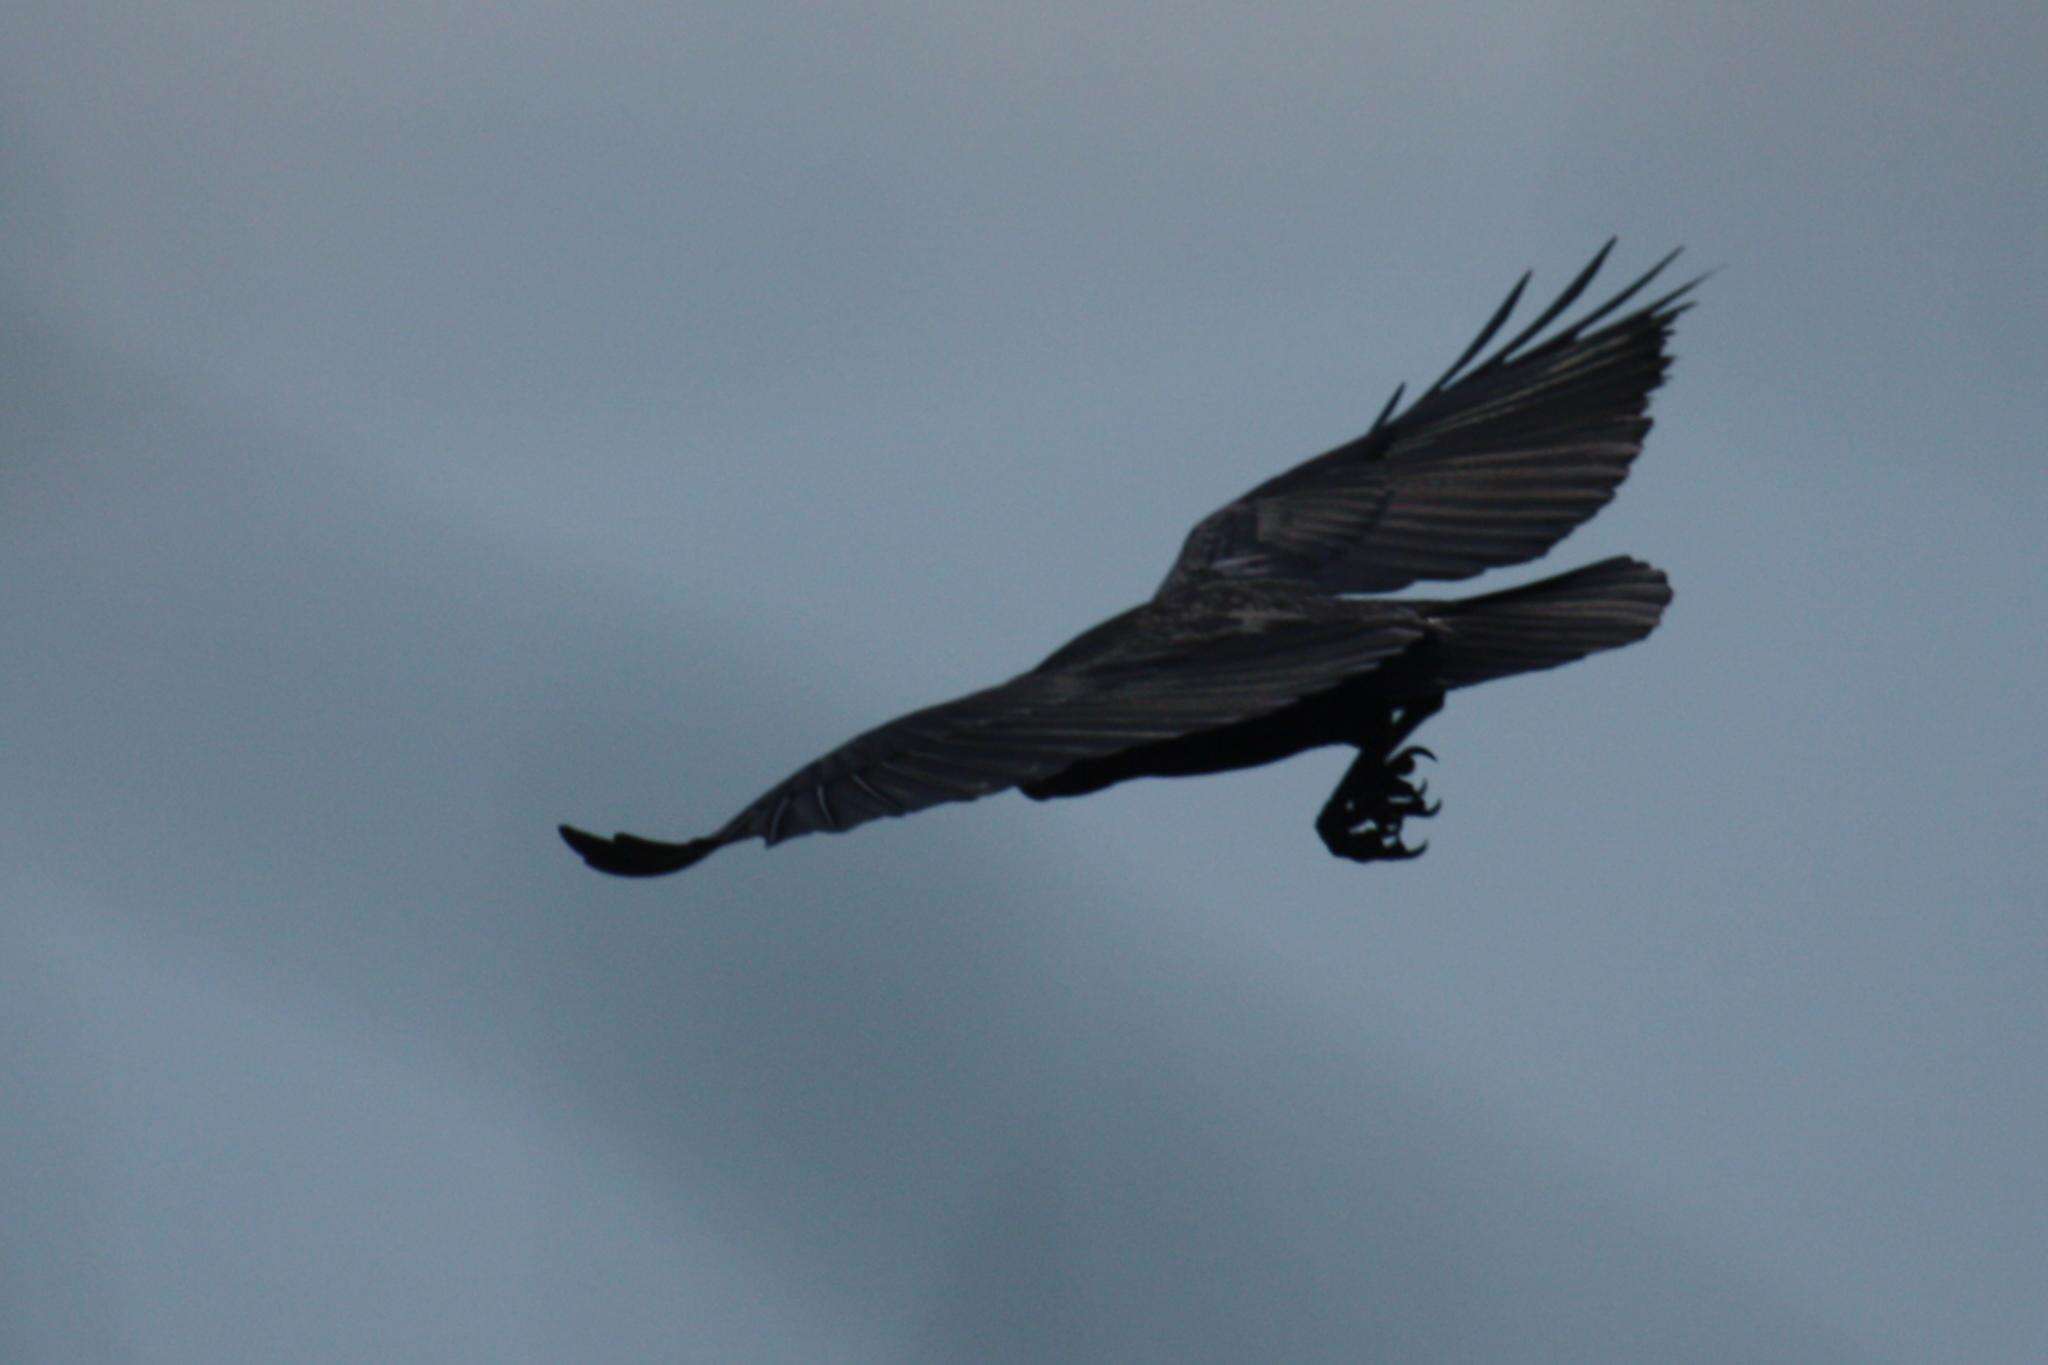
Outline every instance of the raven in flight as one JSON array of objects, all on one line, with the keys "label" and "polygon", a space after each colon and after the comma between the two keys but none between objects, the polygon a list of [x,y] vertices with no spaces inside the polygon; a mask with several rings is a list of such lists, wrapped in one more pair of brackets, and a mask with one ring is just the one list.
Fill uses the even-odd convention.
[{"label": "raven in flight", "polygon": [[1424,580],[1456,580],[1539,557],[1612,498],[1648,432],[1647,402],[1669,365],[1665,342],[1697,279],[1608,322],[1676,257],[1676,251],[1578,321],[1543,335],[1580,297],[1615,245],[1611,239],[1548,308],[1486,359],[1473,364],[1508,320],[1529,280],[1527,273],[1445,375],[1403,409],[1399,387],[1367,433],[1265,482],[1197,524],[1153,598],[1082,633],[1030,670],[1000,685],[904,716],[859,736],[776,785],[709,836],[672,844],[621,833],[607,839],[564,825],[560,834],[593,869],[624,876],[654,876],[687,868],[722,846],[756,837],[769,844],[1016,788],[1035,800],[1086,794],[1135,777],[1215,773],[1272,762],[1318,746],[1350,744],[1360,752],[1314,824],[1332,854],[1362,862],[1420,855],[1401,841],[1403,822],[1436,814],[1413,770],[1427,749],[1401,746],[1452,689],[1561,664],[1645,638],[1672,597],[1664,573],[1633,558],[1616,557],[1515,589],[1456,600],[1359,599]]}]

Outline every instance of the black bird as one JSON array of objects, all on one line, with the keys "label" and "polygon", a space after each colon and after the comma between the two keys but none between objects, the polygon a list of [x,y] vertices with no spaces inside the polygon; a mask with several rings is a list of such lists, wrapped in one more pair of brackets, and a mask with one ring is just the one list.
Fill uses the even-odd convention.
[{"label": "black bird", "polygon": [[591,867],[623,876],[652,876],[685,869],[722,846],[755,837],[772,844],[1016,788],[1035,800],[1087,794],[1133,777],[1202,774],[1261,765],[1322,745],[1352,744],[1360,753],[1314,824],[1332,854],[1361,862],[1416,857],[1427,847],[1402,843],[1403,821],[1436,814],[1412,774],[1425,749],[1401,746],[1453,688],[1558,665],[1645,638],[1672,597],[1664,573],[1632,558],[1614,558],[1512,590],[1458,600],[1365,600],[1350,595],[1395,590],[1420,580],[1455,580],[1538,557],[1612,498],[1650,428],[1646,404],[1670,363],[1664,345],[1697,279],[1608,322],[1678,255],[1672,254],[1585,317],[1543,335],[1579,299],[1615,244],[1611,239],[1552,304],[1489,357],[1473,364],[1507,321],[1531,277],[1524,275],[1476,338],[1437,382],[1401,410],[1399,387],[1366,434],[1271,479],[1197,524],[1153,598],[1086,631],[1010,682],[899,718],[854,739],[776,785],[709,836],[678,843],[559,830]]}]

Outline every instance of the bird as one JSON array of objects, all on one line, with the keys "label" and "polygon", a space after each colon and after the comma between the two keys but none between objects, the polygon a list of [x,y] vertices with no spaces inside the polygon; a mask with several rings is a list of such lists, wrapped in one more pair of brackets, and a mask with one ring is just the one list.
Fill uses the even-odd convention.
[{"label": "bird", "polygon": [[1361,863],[1414,859],[1429,847],[1405,843],[1404,823],[1437,815],[1416,764],[1436,754],[1407,741],[1455,689],[1565,664],[1646,638],[1673,598],[1667,575],[1644,561],[1621,555],[1511,589],[1451,600],[1380,597],[1423,581],[1454,581],[1539,558],[1612,499],[1652,427],[1647,404],[1669,368],[1668,340],[1702,275],[1626,312],[1680,253],[1672,252],[1576,321],[1562,324],[1617,245],[1611,238],[1545,309],[1489,354],[1532,278],[1526,271],[1472,341],[1437,381],[1405,404],[1398,385],[1366,433],[1270,478],[1196,523],[1153,597],[1090,628],[1011,680],[883,723],[800,768],[707,836],[673,842],[559,826],[560,837],[593,869],[630,878],[676,873],[728,845],[757,838],[766,845],[1016,789],[1035,801],[1082,796],[1137,777],[1204,775],[1263,765],[1323,746],[1351,746],[1358,754],[1313,823],[1330,854]]}]

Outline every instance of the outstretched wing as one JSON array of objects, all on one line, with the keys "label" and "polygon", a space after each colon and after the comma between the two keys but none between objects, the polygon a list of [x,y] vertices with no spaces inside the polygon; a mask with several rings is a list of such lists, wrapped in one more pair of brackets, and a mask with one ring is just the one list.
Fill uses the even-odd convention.
[{"label": "outstretched wing", "polygon": [[686,867],[723,845],[758,836],[770,845],[814,831],[843,831],[883,816],[900,816],[941,803],[970,800],[1051,775],[1079,761],[1174,736],[1195,733],[1259,716],[1331,688],[1402,650],[1423,632],[1416,612],[1389,602],[1340,620],[1279,622],[1207,644],[1197,651],[1137,658],[1084,670],[1040,669],[992,688],[899,718],[853,739],[770,789],[713,835],[683,843],[657,842],[623,834],[609,840],[564,826],[561,834],[592,867],[623,875],[656,875]]},{"label": "outstretched wing", "polygon": [[1458,579],[1539,556],[1610,500],[1651,427],[1645,407],[1669,365],[1664,343],[1694,281],[1596,330],[1590,330],[1646,287],[1678,253],[1674,252],[1602,306],[1539,342],[1537,338],[1579,298],[1614,246],[1611,239],[1547,309],[1490,357],[1466,370],[1507,321],[1530,278],[1525,275],[1474,341],[1437,383],[1397,414],[1399,388],[1368,433],[1266,482],[1196,525],[1160,592],[1206,577],[1300,579],[1328,592],[1389,591],[1422,579]]}]

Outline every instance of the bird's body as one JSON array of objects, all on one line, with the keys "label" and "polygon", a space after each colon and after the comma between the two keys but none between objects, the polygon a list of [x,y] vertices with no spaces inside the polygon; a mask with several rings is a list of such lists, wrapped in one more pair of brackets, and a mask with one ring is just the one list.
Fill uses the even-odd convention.
[{"label": "bird's body", "polygon": [[[1389,638],[1402,641],[1397,651],[1373,667],[1349,673],[1327,690],[1301,684],[1302,695],[1275,709],[1211,730],[1167,737],[1068,765],[1046,779],[1019,784],[1024,795],[1037,799],[1086,794],[1134,777],[1200,775],[1262,765],[1336,743],[1367,744],[1385,728],[1387,711],[1432,706],[1443,693],[1493,677],[1567,662],[1588,652],[1649,633],[1671,596],[1661,571],[1629,558],[1616,558],[1521,590],[1458,601],[1394,601],[1294,595],[1266,606],[1272,620],[1292,606],[1307,618],[1333,622],[1366,639]],[[1518,626],[1524,638],[1514,654],[1499,647]]]},{"label": "bird's body", "polygon": [[1662,573],[1633,559],[1614,559],[1506,592],[1452,601],[1356,598],[1426,579],[1453,579],[1538,556],[1612,497],[1648,430],[1647,399],[1668,364],[1662,347],[1684,288],[1596,331],[1586,330],[1647,284],[1664,262],[1587,318],[1522,352],[1582,291],[1608,252],[1605,247],[1553,306],[1487,361],[1458,377],[1508,317],[1521,285],[1446,376],[1396,417],[1392,400],[1368,434],[1268,481],[1198,524],[1153,598],[1088,630],[1010,682],[899,718],[853,739],[769,790],[712,835],[678,844],[564,828],[563,837],[595,868],[623,875],[654,875],[688,866],[725,844],[756,837],[773,843],[1015,787],[1036,800],[1085,794],[1134,777],[1209,773],[1263,764],[1321,745],[1353,744],[1361,755],[1316,824],[1331,852],[1362,861],[1415,855],[1399,842],[1402,820],[1433,814],[1409,777],[1417,751],[1398,747],[1453,688],[1558,664],[1647,636],[1671,597]]}]

